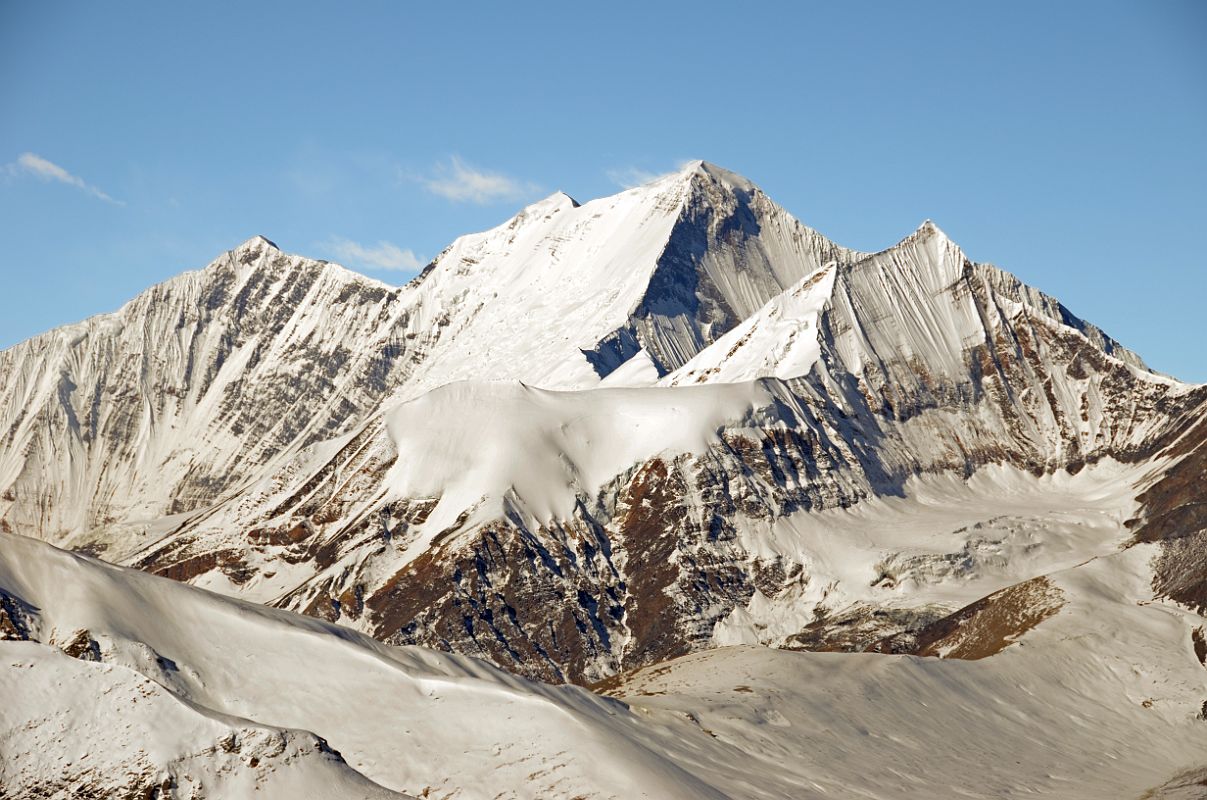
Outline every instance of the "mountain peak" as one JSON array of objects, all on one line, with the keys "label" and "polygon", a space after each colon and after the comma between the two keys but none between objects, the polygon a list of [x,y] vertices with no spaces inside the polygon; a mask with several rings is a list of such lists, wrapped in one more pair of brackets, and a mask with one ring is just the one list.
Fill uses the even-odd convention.
[{"label": "mountain peak", "polygon": [[700,176],[722,185],[730,189],[745,192],[750,192],[757,189],[753,182],[741,175],[709,162],[701,160],[685,162],[678,175],[688,178]]},{"label": "mountain peak", "polygon": [[229,255],[237,264],[248,265],[258,261],[267,255],[272,256],[281,252],[274,242],[261,235],[254,235],[230,251]]},{"label": "mountain peak", "polygon": [[557,190],[550,195],[525,207],[520,213],[530,213],[534,211],[544,211],[548,212],[563,208],[577,208],[581,205],[575,199],[562,190]]},{"label": "mountain peak", "polygon": [[248,239],[235,248],[235,252],[247,252],[268,249],[280,252],[279,247],[273,242],[262,235],[257,234]]},{"label": "mountain peak", "polygon": [[950,241],[950,239],[940,227],[929,218],[923,221],[913,233],[910,237],[924,240],[934,237],[938,237]]},{"label": "mountain peak", "polygon": [[941,246],[945,244],[962,251],[956,243],[936,224],[929,218],[923,221],[917,228],[894,245],[881,252],[889,252],[905,246],[934,242]]}]

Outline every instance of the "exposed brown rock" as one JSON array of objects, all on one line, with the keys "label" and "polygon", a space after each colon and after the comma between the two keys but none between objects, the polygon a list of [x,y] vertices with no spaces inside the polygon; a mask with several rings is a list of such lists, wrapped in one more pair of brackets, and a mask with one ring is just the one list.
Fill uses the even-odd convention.
[{"label": "exposed brown rock", "polygon": [[[600,554],[611,546],[601,540],[602,532],[583,522],[559,530],[560,537],[540,536],[506,525],[488,526],[450,552],[437,548],[427,551],[363,601],[376,636],[393,644],[422,644],[486,658],[518,673],[551,681],[583,681],[615,661],[612,649],[616,637],[623,629],[624,610],[619,602],[619,578]],[[564,537],[562,546],[549,548],[541,542]]]},{"label": "exposed brown rock", "polygon": [[26,641],[31,638],[29,626],[27,620],[27,613],[21,602],[5,593],[0,591],[0,640],[9,640]]},{"label": "exposed brown rock", "polygon": [[216,569],[220,569],[233,583],[240,584],[245,583],[255,574],[243,559],[243,554],[234,550],[225,550],[188,556],[178,561],[174,561],[165,554],[158,553],[148,557],[136,565],[152,573],[183,582]]},{"label": "exposed brown rock", "polygon": [[1207,766],[1184,771],[1160,786],[1152,788],[1140,796],[1139,800],[1199,800],[1207,796]]},{"label": "exposed brown rock", "polygon": [[934,608],[910,609],[888,609],[865,605],[860,605],[837,613],[823,612],[800,632],[788,637],[784,649],[824,652],[856,652],[868,649],[888,636],[893,636],[899,648],[914,643],[918,634],[946,614]]},{"label": "exposed brown rock", "polygon": [[64,653],[76,659],[87,661],[101,661],[100,644],[94,640],[88,630],[82,629],[74,632],[69,640],[60,646]]},{"label": "exposed brown rock", "polygon": [[685,487],[679,475],[671,472],[665,460],[655,459],[638,470],[621,497],[618,510],[618,532],[626,550],[625,572],[633,578],[629,590],[629,630],[634,642],[625,655],[625,667],[633,667],[671,658],[689,652],[676,618],[672,612],[674,601],[668,592],[681,575],[674,559],[677,543],[675,529],[683,525],[686,513],[682,503]]},{"label": "exposed brown rock", "polygon": [[1140,517],[1128,522],[1134,528],[1134,542],[1160,542],[1161,549],[1153,561],[1153,590],[1159,596],[1166,597],[1202,613],[1207,610],[1207,403],[1195,424],[1161,454],[1178,460],[1138,497],[1141,507]]},{"label": "exposed brown rock", "polygon": [[266,544],[284,546],[300,543],[312,537],[315,532],[311,523],[307,520],[303,520],[285,529],[267,529],[257,528],[248,532],[248,540],[256,544]]},{"label": "exposed brown rock", "polygon": [[1041,576],[996,592],[963,608],[956,612],[935,622],[910,637],[895,636],[887,638],[870,647],[868,651],[976,660],[997,654],[1042,622],[1057,613],[1064,604],[1063,592],[1046,578]]}]

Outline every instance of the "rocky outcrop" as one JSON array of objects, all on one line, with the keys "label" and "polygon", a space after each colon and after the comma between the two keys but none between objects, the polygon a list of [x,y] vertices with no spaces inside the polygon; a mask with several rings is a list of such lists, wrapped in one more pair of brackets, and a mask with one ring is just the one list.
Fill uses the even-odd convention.
[{"label": "rocky outcrop", "polygon": [[1001,651],[1048,618],[1059,612],[1063,604],[1063,593],[1046,578],[1041,576],[996,592],[961,609],[955,613],[930,623],[916,630],[890,636],[867,649],[871,652],[876,652],[974,660],[989,657]]},{"label": "rocky outcrop", "polygon": [[1207,397],[1205,402],[1188,415],[1191,426],[1159,453],[1159,457],[1171,463],[1138,498],[1141,505],[1141,514],[1128,523],[1134,530],[1134,542],[1159,542],[1160,550],[1153,563],[1153,588],[1156,594],[1186,606],[1201,614],[1207,611],[1207,489],[1207,407]]}]

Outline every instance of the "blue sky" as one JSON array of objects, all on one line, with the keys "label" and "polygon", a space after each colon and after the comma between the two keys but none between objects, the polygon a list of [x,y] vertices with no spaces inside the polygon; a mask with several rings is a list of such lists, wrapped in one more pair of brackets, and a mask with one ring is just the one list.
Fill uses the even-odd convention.
[{"label": "blue sky", "polygon": [[203,264],[252,235],[264,234],[289,251],[327,259],[399,283],[459,234],[497,225],[525,203],[561,188],[581,200],[615,192],[625,183],[699,157],[743,173],[800,219],[849,247],[885,248],[931,217],[976,260],[992,261],[1053,295],[1143,355],[1154,367],[1188,380],[1207,381],[1207,45],[1207,2],[811,3],[404,4],[0,2],[0,348],[49,328],[115,308],[150,284]]}]

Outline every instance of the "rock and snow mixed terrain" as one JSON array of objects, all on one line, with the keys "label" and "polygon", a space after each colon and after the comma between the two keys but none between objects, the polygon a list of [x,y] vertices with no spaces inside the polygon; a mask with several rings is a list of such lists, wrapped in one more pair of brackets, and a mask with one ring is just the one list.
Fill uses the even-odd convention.
[{"label": "rock and snow mixed terrain", "polygon": [[0,354],[0,637],[0,784],[17,796],[296,796],[301,785],[324,796],[546,797],[1121,796],[1182,792],[1206,764],[1207,638],[1201,613],[1207,609],[1207,390],[1158,374],[1100,330],[994,266],[974,263],[931,222],[880,254],[849,251],[800,224],[742,177],[700,161],[671,176],[582,206],[559,192],[489,232],[459,238],[410,284],[396,289],[253,238],[204,269],[156,286],[115,313],[42,335]]}]

